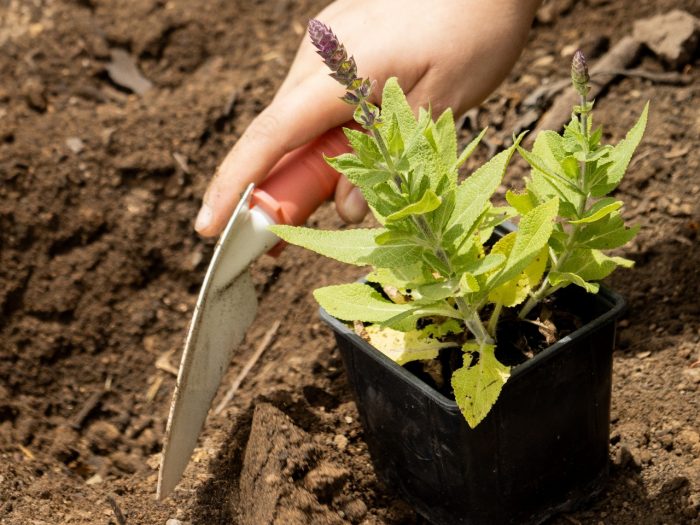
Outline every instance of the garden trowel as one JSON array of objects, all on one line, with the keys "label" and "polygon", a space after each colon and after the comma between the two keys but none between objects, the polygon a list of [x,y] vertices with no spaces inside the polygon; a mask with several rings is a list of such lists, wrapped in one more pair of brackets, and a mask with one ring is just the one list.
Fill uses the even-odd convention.
[{"label": "garden trowel", "polygon": [[334,192],[338,174],[325,164],[320,153],[336,155],[348,149],[347,142],[340,128],[334,128],[312,143],[285,156],[259,188],[248,187],[219,239],[202,285],[187,334],[167,425],[157,489],[157,499],[164,499],[179,481],[189,461],[214,396],[235,350],[242,341],[256,314],[257,298],[248,270],[249,264],[271,249],[278,250],[279,239],[267,229],[270,224],[303,224],[312,212]]}]

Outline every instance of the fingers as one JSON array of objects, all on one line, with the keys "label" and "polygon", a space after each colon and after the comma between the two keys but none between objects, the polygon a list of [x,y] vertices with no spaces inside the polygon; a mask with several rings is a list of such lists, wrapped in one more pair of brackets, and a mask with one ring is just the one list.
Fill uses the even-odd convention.
[{"label": "fingers", "polygon": [[345,122],[351,118],[353,109],[338,99],[343,93],[343,89],[325,74],[318,72],[283,96],[278,98],[254,120],[225,158],[208,188],[194,228],[203,236],[215,236],[221,232],[247,185],[252,182],[258,184],[285,154],[306,143],[328,130]]},{"label": "fingers", "polygon": [[335,193],[335,200],[336,210],[341,219],[348,223],[357,223],[361,222],[369,210],[368,206],[359,189],[354,186],[343,176],[338,181]]}]

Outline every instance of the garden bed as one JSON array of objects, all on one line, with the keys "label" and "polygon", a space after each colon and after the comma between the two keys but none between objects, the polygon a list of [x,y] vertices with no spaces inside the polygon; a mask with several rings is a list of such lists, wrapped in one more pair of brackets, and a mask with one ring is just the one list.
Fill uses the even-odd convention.
[{"label": "garden bed", "polygon": [[[253,2],[220,0],[9,1],[2,6],[6,20],[0,33],[0,523],[119,523],[120,512],[128,523],[164,524],[169,517],[200,524],[261,523],[331,523],[422,524],[409,507],[377,482],[331,332],[321,324],[310,290],[318,286],[350,281],[364,273],[290,246],[277,260],[264,257],[252,267],[261,300],[259,316],[235,358],[226,382],[234,378],[275,320],[282,320],[272,342],[227,409],[210,417],[194,461],[171,499],[155,503],[156,466],[174,377],[167,369],[175,365],[213,243],[199,239],[190,228],[208,178],[231,144],[272,97],[300,41],[307,20],[324,5],[318,1]],[[700,502],[700,331],[699,220],[700,121],[694,111],[700,98],[698,59],[684,74],[694,82],[685,86],[658,84],[636,77],[623,78],[598,97],[597,110],[615,141],[633,124],[645,100],[651,100],[650,122],[635,161],[618,191],[627,203],[626,216],[643,226],[638,238],[624,250],[637,267],[614,275],[609,284],[627,298],[630,308],[620,324],[614,362],[610,482],[588,508],[552,519],[555,525],[695,523]],[[691,0],[558,2],[549,2],[552,20],[542,16],[518,65],[505,84],[482,106],[477,126],[491,126],[488,138],[497,147],[519,121],[518,104],[546,79],[555,79],[569,66],[569,45],[580,44],[590,56],[631,31],[632,20],[681,7],[700,17],[700,11]],[[106,70],[113,48],[127,48],[154,87],[139,96],[116,83]],[[310,222],[329,230],[341,224],[328,204]],[[649,71],[663,70],[655,58],[644,56],[640,66]],[[468,168],[487,156],[486,148],[479,148]],[[525,166],[519,161],[508,175],[516,180]],[[615,120],[602,118],[609,109]]]}]

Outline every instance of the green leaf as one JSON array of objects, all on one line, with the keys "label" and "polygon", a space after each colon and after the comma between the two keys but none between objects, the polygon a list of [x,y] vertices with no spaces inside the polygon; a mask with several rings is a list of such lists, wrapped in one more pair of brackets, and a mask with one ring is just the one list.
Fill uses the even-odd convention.
[{"label": "green leaf", "polygon": [[420,215],[428,213],[438,208],[442,202],[441,198],[437,196],[433,190],[428,189],[423,195],[419,201],[408,205],[402,209],[386,217],[387,222],[397,221],[412,215]]},{"label": "green leaf", "polygon": [[[531,290],[535,288],[542,278],[548,261],[548,248],[546,244],[531,262],[518,274],[509,280],[497,287],[491,290],[488,296],[490,302],[507,307],[512,307],[518,305],[526,299]],[[507,256],[511,253],[517,239],[517,234],[513,232],[501,238],[493,247],[491,253],[500,254]]]},{"label": "green leaf", "polygon": [[468,273],[463,273],[459,281],[459,294],[462,296],[468,293],[474,293],[479,291],[480,287],[479,283],[474,274]]},{"label": "green leaf", "polygon": [[634,261],[620,257],[611,257],[598,250],[585,248],[578,248],[573,251],[559,269],[563,273],[571,273],[576,275],[585,281],[596,281],[601,280],[608,276],[619,266],[628,268],[634,265]]},{"label": "green leaf", "polygon": [[619,213],[613,212],[610,216],[586,226],[579,231],[576,236],[576,242],[586,247],[596,249],[612,249],[620,247],[624,245],[635,237],[641,227],[638,224],[630,228],[626,228],[623,220]]},{"label": "green leaf", "polygon": [[412,137],[417,128],[417,124],[415,116],[401,88],[398,83],[397,78],[391,77],[386,82],[383,89],[382,98],[382,116],[386,122],[390,122],[395,115],[398,126],[403,138]]},{"label": "green leaf", "polygon": [[505,197],[507,202],[522,216],[532,210],[537,204],[533,202],[532,195],[527,191],[520,193],[516,193],[511,190],[507,190]]},{"label": "green leaf", "polygon": [[409,169],[406,170],[420,171],[425,174],[430,182],[430,187],[435,190],[440,187],[449,176],[447,169],[442,163],[437,154],[426,137],[419,132],[414,134],[411,138],[407,140],[403,156],[398,164],[408,164]]},{"label": "green leaf", "polygon": [[521,134],[516,140],[514,145],[495,156],[477,170],[457,187],[455,197],[455,207],[449,226],[460,226],[464,235],[468,235],[472,227],[490,203],[490,198],[500,185],[508,165],[517,146],[524,135]]},{"label": "green leaf", "polygon": [[370,286],[358,283],[351,283],[324,287],[314,290],[313,294],[318,303],[331,315],[341,320],[348,321],[358,321],[380,323],[388,320],[402,313],[412,310],[414,307],[409,304],[396,304],[387,300]]},{"label": "green leaf", "polygon": [[475,366],[465,366],[455,371],[451,379],[452,386],[457,404],[471,428],[475,428],[487,415],[497,400],[503,387],[510,375],[510,368],[498,362],[495,356],[495,347],[491,345],[484,345],[479,352],[479,360]]},{"label": "green leaf", "polygon": [[355,154],[360,160],[365,167],[374,167],[376,163],[382,160],[382,155],[373,137],[366,133],[354,129],[346,128],[342,128]]},{"label": "green leaf", "polygon": [[391,267],[408,265],[420,260],[422,249],[410,241],[398,242],[381,246],[376,243],[375,238],[388,230],[382,229],[357,229],[337,231],[328,231],[284,225],[274,225],[269,227],[272,232],[283,240],[316,252],[327,257],[343,262],[360,266],[369,265],[380,267]]},{"label": "green leaf", "polygon": [[487,288],[491,290],[515,277],[527,267],[538,255],[547,244],[553,230],[553,222],[557,215],[559,202],[556,197],[535,208],[522,217],[513,247],[509,254],[504,267],[498,272],[491,276],[487,282]]},{"label": "green leaf", "polygon": [[426,279],[424,270],[421,263],[417,262],[410,265],[390,268],[376,268],[366,276],[367,281],[377,283],[383,286],[392,286],[400,290],[404,290],[410,286],[416,286],[424,283]]},{"label": "green leaf", "polygon": [[358,156],[350,153],[346,153],[333,158],[325,157],[326,162],[333,168],[347,177],[352,184],[364,190],[373,188],[374,186],[387,180],[391,177],[391,173],[382,168],[371,168],[366,166]]},{"label": "green leaf", "polygon": [[624,203],[621,201],[616,201],[611,198],[605,198],[597,202],[588,210],[582,219],[568,221],[572,224],[586,224],[595,222],[607,216],[613,212],[616,211],[622,207]]},{"label": "green leaf", "polygon": [[416,298],[434,301],[438,301],[454,295],[459,287],[459,279],[451,279],[449,280],[436,282],[422,285],[416,288],[414,294]]},{"label": "green leaf", "polygon": [[506,256],[502,253],[493,253],[493,252],[466,265],[461,268],[464,272],[469,273],[475,276],[481,275],[485,273],[493,271],[503,265],[506,260]]},{"label": "green leaf", "polygon": [[370,344],[385,355],[400,365],[417,360],[429,360],[437,357],[440,349],[456,345],[451,342],[442,342],[426,335],[425,331],[421,330],[399,331],[391,328],[374,325],[364,327]]},{"label": "green leaf", "polygon": [[429,140],[432,136],[432,141],[440,159],[451,170],[457,161],[457,136],[453,114],[451,108],[447,108],[440,116],[433,126],[429,126]]},{"label": "green leaf", "polygon": [[548,280],[551,285],[560,288],[567,286],[569,284],[574,284],[583,288],[588,292],[594,294],[599,292],[599,284],[587,282],[579,276],[573,273],[567,272],[559,272],[553,271],[548,274]]},{"label": "green leaf", "polygon": [[404,143],[398,123],[397,115],[392,115],[391,121],[388,129],[386,133],[386,140],[390,155],[393,157],[399,156],[404,150]]},{"label": "green leaf", "polygon": [[612,162],[612,164],[607,171],[605,178],[597,183],[591,190],[592,195],[596,197],[605,195],[611,191],[619,184],[625,173],[632,157],[643,136],[646,127],[648,115],[649,103],[647,102],[639,119],[626,135],[613,149],[609,157]]},{"label": "green leaf", "polygon": [[458,158],[453,168],[455,170],[459,169],[462,166],[475,150],[483,138],[489,127],[483,129],[477,137],[476,137],[467,145]]}]

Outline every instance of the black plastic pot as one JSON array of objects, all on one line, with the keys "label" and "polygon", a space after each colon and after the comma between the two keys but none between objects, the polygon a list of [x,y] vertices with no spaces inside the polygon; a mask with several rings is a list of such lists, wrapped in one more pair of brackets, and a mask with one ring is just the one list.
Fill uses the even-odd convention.
[{"label": "black plastic pot", "polygon": [[615,337],[615,321],[626,305],[622,297],[601,287],[599,294],[593,295],[571,285],[564,291],[573,310],[592,320],[526,362],[515,367],[492,411],[475,429],[470,429],[455,403],[382,354],[341,322],[321,310],[322,319],[333,328],[357,403],[370,453],[378,476],[434,525],[515,525],[538,524],[557,512],[570,510],[602,489],[608,469],[609,423],[613,345]]}]

